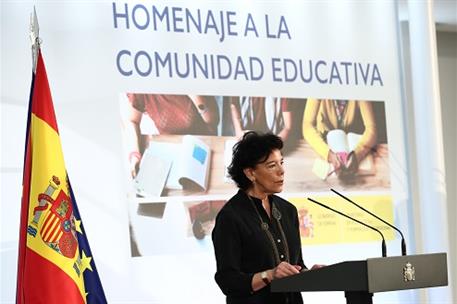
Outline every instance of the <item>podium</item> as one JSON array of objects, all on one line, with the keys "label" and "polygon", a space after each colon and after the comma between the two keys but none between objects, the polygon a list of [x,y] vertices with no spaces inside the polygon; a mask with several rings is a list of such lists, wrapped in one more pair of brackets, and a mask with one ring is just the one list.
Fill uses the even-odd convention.
[{"label": "podium", "polygon": [[329,291],[345,291],[346,304],[372,304],[372,293],[379,292],[420,288],[442,286],[446,286],[448,282],[446,253],[427,254],[374,258],[358,261],[347,261],[323,267],[318,269],[305,271],[295,275],[279,279],[273,280],[271,284],[271,292]]}]

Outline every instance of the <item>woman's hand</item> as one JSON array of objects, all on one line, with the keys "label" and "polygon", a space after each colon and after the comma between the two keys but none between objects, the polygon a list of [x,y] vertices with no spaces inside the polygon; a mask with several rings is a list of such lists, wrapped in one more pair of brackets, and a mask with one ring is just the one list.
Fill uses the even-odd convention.
[{"label": "woman's hand", "polygon": [[285,277],[299,273],[302,267],[298,265],[292,265],[286,262],[281,262],[279,265],[270,271],[269,272],[270,278],[271,280]]},{"label": "woman's hand", "polygon": [[354,152],[350,152],[348,156],[346,164],[342,166],[338,175],[338,178],[342,181],[346,183],[354,183],[357,175],[358,167],[358,161],[356,156]]},{"label": "woman's hand", "polygon": [[356,156],[354,151],[353,151],[349,154],[348,159],[348,160],[346,164],[346,168],[350,173],[354,174],[356,173],[358,169],[358,165],[359,163]]},{"label": "woman's hand", "polygon": [[311,268],[311,270],[313,270],[321,268],[327,266],[323,264],[314,264]]},{"label": "woman's hand", "polygon": [[331,150],[329,150],[327,159],[328,163],[330,163],[333,167],[333,169],[336,173],[341,168],[342,164],[338,155]]},{"label": "woman's hand", "polygon": [[132,178],[135,178],[139,170],[139,167],[141,159],[141,154],[138,152],[134,152],[136,151],[132,152],[131,152],[129,156],[129,160],[130,170]]}]

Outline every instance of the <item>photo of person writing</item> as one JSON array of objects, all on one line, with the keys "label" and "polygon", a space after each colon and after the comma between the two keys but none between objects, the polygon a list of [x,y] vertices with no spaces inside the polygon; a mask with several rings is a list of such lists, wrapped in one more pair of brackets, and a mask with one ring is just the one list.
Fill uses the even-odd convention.
[{"label": "photo of person writing", "polygon": [[[366,101],[346,100],[308,99],[305,108],[303,120],[303,137],[318,154],[323,159],[333,166],[333,170],[337,173],[340,178],[352,178],[357,171],[359,164],[373,148],[376,144],[377,130],[373,109],[371,103]],[[357,137],[357,141],[350,151],[336,151],[332,150],[328,143],[328,136],[331,132],[333,136],[332,130],[340,130],[346,134],[351,132],[362,135]]]},{"label": "photo of person writing", "polygon": [[[270,133],[262,134],[251,131],[244,134],[241,140],[234,145],[232,161],[228,171],[230,176],[239,188],[238,192],[227,202],[217,215],[212,235],[217,267],[215,279],[222,291],[227,297],[227,303],[289,304],[304,303],[300,293],[271,293],[269,286],[273,280],[296,274],[307,269],[302,258],[299,228],[299,221],[296,207],[289,202],[275,195],[283,190],[285,172],[281,150],[284,142],[276,135]],[[316,265],[312,268],[320,267],[323,265]]]},{"label": "photo of person writing", "polygon": [[126,134],[129,163],[132,177],[135,177],[138,172],[142,154],[147,145],[143,140],[142,133],[140,127],[142,121],[145,117],[150,119],[149,123],[152,127],[152,134],[156,135],[161,134],[165,134],[184,135],[188,134],[197,135],[216,135],[217,126],[219,122],[219,114],[216,102],[214,97],[207,96],[185,95],[140,94],[132,94],[127,94],[128,102],[127,113],[124,114],[124,129]]}]

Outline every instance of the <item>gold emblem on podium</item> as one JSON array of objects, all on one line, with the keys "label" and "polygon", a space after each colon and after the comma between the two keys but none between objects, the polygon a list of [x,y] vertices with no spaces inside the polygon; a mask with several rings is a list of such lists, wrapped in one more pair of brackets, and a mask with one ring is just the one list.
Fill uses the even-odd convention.
[{"label": "gold emblem on podium", "polygon": [[415,269],[412,265],[411,263],[407,262],[404,268],[403,269],[403,276],[404,282],[415,281]]}]

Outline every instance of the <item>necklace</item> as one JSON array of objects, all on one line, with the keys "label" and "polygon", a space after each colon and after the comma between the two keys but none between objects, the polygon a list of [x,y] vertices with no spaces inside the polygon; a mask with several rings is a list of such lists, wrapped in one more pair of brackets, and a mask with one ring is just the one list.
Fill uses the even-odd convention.
[{"label": "necklace", "polygon": [[[279,251],[273,236],[269,229],[268,223],[264,222],[253,200],[250,195],[246,194],[248,197],[259,219],[261,228],[265,233],[270,241],[271,245],[272,245],[273,251],[275,258],[276,265],[282,262],[279,255]],[[288,244],[280,220],[282,216],[280,212],[275,205],[273,199],[271,200],[272,216],[276,221],[279,228],[283,244],[284,244],[285,256],[285,260],[289,263],[290,261]]]}]

